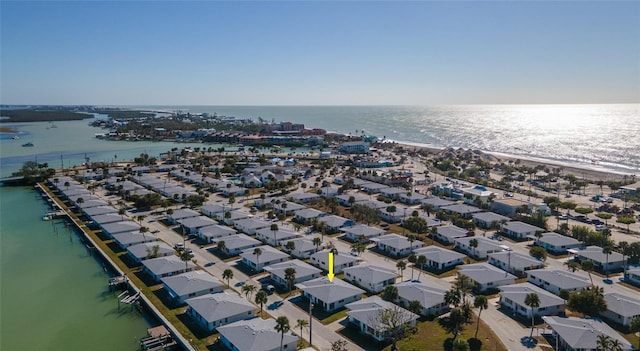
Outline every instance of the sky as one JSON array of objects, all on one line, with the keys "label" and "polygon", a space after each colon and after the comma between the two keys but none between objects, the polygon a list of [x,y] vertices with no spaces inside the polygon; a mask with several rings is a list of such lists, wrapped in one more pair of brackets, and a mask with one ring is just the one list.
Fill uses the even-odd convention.
[{"label": "sky", "polygon": [[398,105],[572,103],[640,103],[640,2],[636,1],[535,1],[415,2],[323,1],[255,2],[179,1],[0,1],[0,104],[174,105]]}]

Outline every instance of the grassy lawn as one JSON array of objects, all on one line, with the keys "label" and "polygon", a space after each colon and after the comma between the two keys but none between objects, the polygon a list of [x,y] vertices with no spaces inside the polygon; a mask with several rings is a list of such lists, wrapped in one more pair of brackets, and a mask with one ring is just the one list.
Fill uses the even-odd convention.
[{"label": "grassy lawn", "polygon": [[331,315],[330,315],[324,319],[320,320],[320,322],[324,325],[328,325],[347,316],[348,311],[347,309],[343,309],[339,311]]},{"label": "grassy lawn", "polygon": [[[453,336],[447,333],[438,321],[437,318],[432,321],[424,321],[418,322],[416,334],[410,336],[398,342],[398,348],[401,350],[444,350],[444,343],[447,338],[451,338]],[[507,351],[507,349],[485,323],[481,320],[478,337],[483,343],[482,350],[490,350],[501,351]],[[464,330],[457,338],[469,339],[473,337],[475,332],[477,318],[474,317],[473,323],[466,325]],[[387,346],[383,351],[389,351],[391,346]]]}]

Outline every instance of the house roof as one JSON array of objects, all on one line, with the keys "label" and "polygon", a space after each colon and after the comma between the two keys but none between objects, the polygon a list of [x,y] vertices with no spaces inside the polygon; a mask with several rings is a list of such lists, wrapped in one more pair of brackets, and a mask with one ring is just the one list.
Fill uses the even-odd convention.
[{"label": "house roof", "polygon": [[538,278],[558,287],[561,289],[578,289],[587,287],[591,285],[589,279],[580,276],[563,270],[553,269],[539,269],[528,271],[528,276]]},{"label": "house roof", "polygon": [[116,213],[105,213],[103,214],[95,215],[91,216],[92,221],[98,224],[102,224],[118,222],[123,222],[124,220],[123,216]]},{"label": "house roof", "polygon": [[629,342],[605,323],[598,319],[569,317],[564,318],[560,317],[545,316],[541,318],[573,349],[581,349],[592,350],[597,348],[597,340],[600,335],[605,335],[617,340],[623,345],[623,350],[630,350],[634,348]]},{"label": "house roof", "polygon": [[632,317],[640,315],[640,299],[633,297],[613,292],[609,293],[605,293],[604,298],[607,304],[607,309],[619,315],[627,317]]},{"label": "house roof", "polygon": [[190,209],[176,209],[171,215],[167,215],[170,217],[174,220],[176,221],[182,219],[192,217],[196,217],[200,216],[200,213]]},{"label": "house roof", "polygon": [[237,221],[235,221],[234,225],[237,226],[244,228],[251,229],[257,229],[261,228],[268,227],[272,224],[269,222],[258,220],[251,218],[244,218],[246,219],[241,219]]},{"label": "house roof", "polygon": [[525,283],[500,286],[499,289],[501,290],[500,295],[509,299],[521,306],[526,306],[525,301],[527,294],[532,293],[537,294],[540,300],[539,308],[541,308],[562,305],[565,303],[563,299],[549,292],[530,283],[526,282]]},{"label": "house roof", "polygon": [[372,239],[372,241],[389,246],[395,248],[399,250],[410,248],[411,246],[416,247],[421,247],[423,244],[423,242],[419,240],[415,240],[412,244],[407,237],[398,234],[392,233],[393,234],[388,234]]},{"label": "house roof", "polygon": [[109,204],[108,203],[102,200],[87,200],[82,203],[80,203],[76,202],[76,206],[77,206],[83,209],[93,207],[103,206],[107,206]]},{"label": "house roof", "polygon": [[[603,263],[607,262],[607,255],[604,254],[602,248],[597,246],[589,246],[585,248],[577,251],[575,255],[589,259],[595,262]],[[611,265],[612,262],[623,262],[623,255],[617,252],[613,251],[608,257],[608,261]]]},{"label": "house roof", "polygon": [[208,226],[217,224],[217,222],[205,216],[200,216],[196,217],[192,217],[183,219],[178,221],[178,222],[186,227],[191,228],[195,228]]},{"label": "house roof", "polygon": [[384,230],[379,228],[369,226],[360,224],[361,225],[357,225],[345,228],[343,230],[346,234],[351,234],[356,237],[363,235],[366,237],[378,236],[385,232]]},{"label": "house roof", "polygon": [[476,264],[472,264],[459,266],[459,273],[464,275],[468,277],[472,280],[483,285],[488,283],[493,282],[499,281],[507,279],[516,279],[517,277],[513,275],[486,263],[480,263]]},{"label": "house roof", "polygon": [[459,238],[462,238],[467,236],[468,230],[452,225],[448,225],[446,226],[441,226],[437,227],[437,233],[440,235],[452,240]]},{"label": "house roof", "polygon": [[93,207],[85,209],[83,209],[84,213],[88,216],[93,216],[105,214],[110,213],[116,213],[119,211],[114,208],[110,206],[96,206],[98,207]]},{"label": "house roof", "polygon": [[[174,272],[186,269],[185,268],[185,262],[181,261],[177,256],[171,255],[172,256],[160,257],[156,258],[142,261],[142,264],[150,271],[156,275],[160,275]],[[196,267],[194,264],[188,261],[187,266],[192,269]]]},{"label": "house roof", "polygon": [[462,238],[458,238],[455,240],[456,242],[464,245],[469,246],[469,242],[473,239],[476,239],[478,243],[476,250],[480,252],[486,251],[503,250],[503,246],[496,242],[490,239],[483,237],[464,237]]},{"label": "house roof", "polygon": [[316,247],[312,240],[311,240],[304,238],[295,238],[297,239],[286,240],[285,244],[289,242],[293,242],[295,246],[295,250],[298,251],[303,252],[313,250],[317,249],[316,248]]},{"label": "house roof", "polygon": [[416,282],[405,281],[395,285],[398,290],[398,296],[408,301],[418,300],[424,308],[430,308],[444,302],[444,295],[447,290],[444,289]]},{"label": "house roof", "polygon": [[326,303],[331,303],[351,297],[360,295],[365,293],[365,291],[350,284],[338,278],[334,278],[331,283],[326,276],[319,278],[296,284],[296,286],[308,294],[309,294]]},{"label": "house roof", "polygon": [[457,213],[462,214],[469,214],[484,211],[477,207],[464,204],[453,204],[455,205],[451,205],[442,207],[442,209],[448,211]]},{"label": "house roof", "polygon": [[455,204],[455,202],[453,201],[442,199],[438,197],[431,197],[433,198],[428,198],[421,201],[422,205],[430,205],[436,208],[448,206]]},{"label": "house roof", "polygon": [[443,263],[451,262],[466,257],[465,255],[460,253],[433,245],[431,246],[419,248],[414,250],[414,255],[422,255],[426,256],[428,260],[430,260],[434,262]]},{"label": "house roof", "polygon": [[289,255],[268,245],[258,246],[257,248],[260,248],[262,252],[260,256],[258,257],[253,253],[256,248],[252,248],[243,251],[240,255],[242,258],[246,259],[251,262],[257,263],[260,262],[269,262],[271,261],[289,257]]},{"label": "house roof", "polygon": [[349,274],[364,281],[375,283],[385,281],[390,279],[394,279],[394,281],[397,276],[396,271],[381,267],[369,264],[363,264],[350,267],[344,269],[344,275]]},{"label": "house roof", "polygon": [[113,235],[113,238],[118,242],[123,245],[128,245],[141,243],[148,242],[154,242],[158,240],[154,234],[148,233],[142,233],[138,232],[124,232]]},{"label": "house roof", "polygon": [[534,258],[530,256],[525,255],[512,251],[502,251],[488,254],[489,258],[492,258],[502,263],[507,264],[516,269],[524,269],[534,267],[539,267],[544,264],[543,262]]},{"label": "house roof", "polygon": [[199,230],[200,234],[204,236],[211,236],[215,237],[228,236],[232,235],[237,234],[237,231],[229,227],[221,225],[215,224],[217,225],[214,225],[203,227]]},{"label": "house roof", "polygon": [[153,247],[157,245],[159,249],[158,250],[158,255],[163,255],[173,253],[175,250],[165,243],[166,242],[158,241],[156,242],[150,242],[133,245],[127,248],[127,251],[132,255],[137,258],[144,258],[148,256]]},{"label": "house roof", "polygon": [[582,243],[576,239],[556,233],[552,232],[546,232],[548,233],[543,233],[542,238],[538,239],[540,243],[545,243],[551,246],[555,246],[559,247],[563,246],[576,245]]},{"label": "house roof", "polygon": [[304,208],[306,209],[301,209],[297,211],[295,211],[295,215],[302,218],[307,219],[309,219],[319,217],[325,214],[324,212],[311,208]]},{"label": "house roof", "polygon": [[197,270],[169,277],[165,277],[161,279],[166,286],[180,296],[190,295],[189,294],[212,289],[220,289],[224,284],[207,272],[201,270]]},{"label": "house roof", "polygon": [[127,220],[122,222],[115,222],[102,225],[103,231],[104,231],[112,235],[123,232],[138,231],[140,227],[140,225],[132,221]]},{"label": "house roof", "polygon": [[[297,237],[297,233],[287,230],[278,228],[278,229],[275,233],[275,237],[277,241]],[[256,234],[257,234],[265,236],[270,239],[274,239],[274,231],[273,231],[269,228],[262,228],[258,230],[257,229]]]},{"label": "house roof", "polygon": [[186,303],[199,314],[208,322],[216,321],[243,314],[248,316],[248,312],[254,311],[256,307],[240,296],[236,293],[227,290],[219,293],[208,294],[192,298],[186,300]]},{"label": "house roof", "polygon": [[294,200],[299,201],[303,201],[309,199],[315,199],[319,198],[319,195],[312,193],[297,193],[289,195],[289,198],[291,198]]},{"label": "house roof", "polygon": [[201,207],[201,213],[207,212],[215,214],[233,210],[231,206],[224,206],[219,204],[213,203],[215,204],[207,204]]},{"label": "house roof", "polygon": [[534,226],[523,222],[517,221],[511,221],[513,222],[508,222],[502,227],[516,233],[523,233],[540,231],[544,231],[544,229],[539,227]]},{"label": "house roof", "polygon": [[225,241],[225,246],[228,250],[232,250],[242,248],[253,245],[257,245],[261,244],[261,242],[244,234],[236,234],[234,235],[222,237],[215,240],[216,243],[221,241]]},{"label": "house roof", "polygon": [[[264,320],[260,318],[254,318],[249,320],[244,320],[218,327],[217,329],[221,336],[234,345],[238,350],[247,351],[255,351],[274,350],[279,349],[281,340],[281,334],[274,329],[276,325],[276,321],[273,318]],[[296,341],[298,338],[290,333],[285,333],[283,343],[288,344]]]},{"label": "house roof", "polygon": [[297,259],[293,260],[274,264],[268,266],[264,268],[264,270],[270,272],[270,273],[283,279],[285,279],[285,270],[288,268],[294,268],[296,272],[296,277],[303,277],[322,272],[321,270],[304,262]]},{"label": "house roof", "polygon": [[[338,266],[358,261],[358,258],[344,253],[340,253],[334,254],[334,265]],[[328,256],[329,250],[323,250],[315,253],[310,256],[310,257],[323,262],[328,262]]]},{"label": "house roof", "polygon": [[349,309],[348,316],[359,321],[372,328],[379,331],[383,331],[385,328],[382,324],[379,317],[381,310],[389,310],[398,311],[398,315],[404,319],[406,316],[406,321],[417,320],[419,316],[409,311],[390,302],[383,300],[378,296],[372,296],[361,300],[347,304],[345,307]]},{"label": "house roof", "polygon": [[319,221],[324,223],[328,226],[332,228],[342,227],[343,226],[352,221],[346,218],[334,215],[328,215],[330,216],[320,217]]},{"label": "house roof", "polygon": [[510,221],[510,218],[493,212],[482,212],[478,213],[473,213],[472,218],[488,223],[496,222],[499,223],[504,220],[506,221]]}]

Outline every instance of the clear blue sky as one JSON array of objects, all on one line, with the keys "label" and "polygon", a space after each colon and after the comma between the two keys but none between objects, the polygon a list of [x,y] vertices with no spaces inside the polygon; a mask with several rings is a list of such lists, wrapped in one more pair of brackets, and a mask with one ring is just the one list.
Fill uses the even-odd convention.
[{"label": "clear blue sky", "polygon": [[613,103],[640,102],[640,2],[553,2],[207,2],[124,2],[72,1],[24,2],[0,1],[1,42],[0,104],[82,104],[149,105],[153,104],[210,105],[413,105],[496,103]]}]

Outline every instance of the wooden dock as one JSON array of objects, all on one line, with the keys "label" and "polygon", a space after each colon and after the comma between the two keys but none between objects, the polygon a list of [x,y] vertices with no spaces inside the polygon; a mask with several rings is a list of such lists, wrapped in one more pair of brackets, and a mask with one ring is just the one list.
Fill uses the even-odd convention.
[{"label": "wooden dock", "polygon": [[161,325],[156,327],[150,328],[147,331],[147,336],[141,339],[140,342],[141,349],[147,351],[155,351],[168,349],[178,344],[173,339],[168,331],[165,326]]}]

